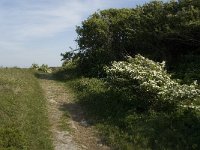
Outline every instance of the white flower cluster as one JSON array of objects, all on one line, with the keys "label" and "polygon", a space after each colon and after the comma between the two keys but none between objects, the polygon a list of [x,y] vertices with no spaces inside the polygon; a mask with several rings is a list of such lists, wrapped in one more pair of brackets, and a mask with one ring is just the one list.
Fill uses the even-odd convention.
[{"label": "white flower cluster", "polygon": [[120,81],[127,80],[131,83],[137,84],[132,86],[139,88],[145,92],[153,93],[156,95],[156,99],[159,100],[171,102],[182,102],[185,100],[195,100],[195,99],[198,95],[199,97],[200,91],[197,87],[197,83],[195,81],[194,83],[190,85],[182,84],[182,85],[176,80],[172,80],[171,77],[164,68],[165,68],[165,62],[160,63],[147,59],[140,55],[137,55],[133,58],[129,57],[128,61],[113,62],[112,66],[110,67],[106,67],[106,72],[108,76],[108,79],[114,81]]}]

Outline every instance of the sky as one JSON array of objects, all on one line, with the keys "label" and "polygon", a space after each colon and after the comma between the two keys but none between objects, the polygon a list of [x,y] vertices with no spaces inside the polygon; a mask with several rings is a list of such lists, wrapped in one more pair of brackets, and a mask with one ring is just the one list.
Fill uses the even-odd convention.
[{"label": "sky", "polygon": [[75,31],[77,25],[81,25],[81,22],[88,18],[91,14],[98,10],[101,10],[111,8],[132,8],[137,5],[141,5],[151,0],[0,0],[0,66],[5,67],[30,67],[32,63],[43,64],[47,64],[50,66],[61,66],[61,58],[60,54],[66,52],[70,47],[77,48],[76,39],[77,35]]}]

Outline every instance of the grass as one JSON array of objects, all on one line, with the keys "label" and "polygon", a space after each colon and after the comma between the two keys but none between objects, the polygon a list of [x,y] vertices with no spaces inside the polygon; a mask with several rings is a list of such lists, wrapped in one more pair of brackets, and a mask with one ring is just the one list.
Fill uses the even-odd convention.
[{"label": "grass", "polygon": [[5,150],[21,150],[25,149],[38,150],[49,150],[53,149],[51,138],[51,135],[49,131],[49,125],[47,116],[46,111],[47,113],[46,106],[46,102],[41,88],[37,80],[34,75],[30,70],[13,68],[14,69],[2,69],[1,67],[0,72],[0,132],[0,149]]},{"label": "grass", "polygon": [[[71,69],[69,75],[66,69],[66,77],[67,77],[65,81],[67,88],[71,88],[76,95],[78,104],[79,103],[84,107],[89,118],[92,118],[93,125],[95,125],[103,139],[112,149],[125,150],[146,150],[150,149],[157,150],[162,150],[166,149],[171,150],[183,150],[200,149],[200,112],[188,109],[182,109],[175,112],[170,113],[149,111],[150,112],[139,112],[135,110],[135,104],[131,101],[124,98],[121,93],[117,93],[111,89],[107,87],[104,81],[100,79],[94,78],[89,78],[74,76]],[[70,79],[70,74],[72,76]],[[61,77],[61,74],[58,75]]]},{"label": "grass", "polygon": [[69,112],[65,111],[64,113],[63,111],[63,114],[61,118],[60,117],[59,126],[60,130],[65,131],[71,131],[70,125],[69,122],[70,117]]}]

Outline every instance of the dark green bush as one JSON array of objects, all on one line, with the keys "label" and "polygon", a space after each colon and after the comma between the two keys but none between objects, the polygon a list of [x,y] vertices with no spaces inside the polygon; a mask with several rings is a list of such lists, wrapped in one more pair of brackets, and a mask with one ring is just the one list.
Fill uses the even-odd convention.
[{"label": "dark green bush", "polygon": [[151,59],[158,61],[166,60],[169,68],[175,65],[178,61],[181,55],[193,54],[198,55],[200,54],[200,33],[200,17],[199,0],[181,0],[177,1],[171,1],[165,3],[161,1],[153,1],[131,9],[111,9],[99,11],[93,14],[86,20],[82,22],[82,25],[77,27],[77,32],[78,36],[77,41],[80,51],[73,55],[68,55],[64,56],[64,60],[69,60],[68,57],[79,57],[78,66],[82,73],[91,76],[103,76],[103,66],[110,64],[111,61],[115,61],[124,60],[126,55],[134,56],[135,54],[139,53]]}]

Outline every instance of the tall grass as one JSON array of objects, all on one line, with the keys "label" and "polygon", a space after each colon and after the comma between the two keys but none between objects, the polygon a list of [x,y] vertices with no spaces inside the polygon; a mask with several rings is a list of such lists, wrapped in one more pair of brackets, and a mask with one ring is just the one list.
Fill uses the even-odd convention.
[{"label": "tall grass", "polygon": [[46,108],[45,99],[43,95],[42,90],[32,72],[28,70],[16,69],[2,69],[1,67],[0,72],[0,149],[9,150],[7,149],[18,150],[28,149],[35,150],[52,150],[52,142],[50,137],[50,133],[48,130],[49,126],[46,112]]}]

